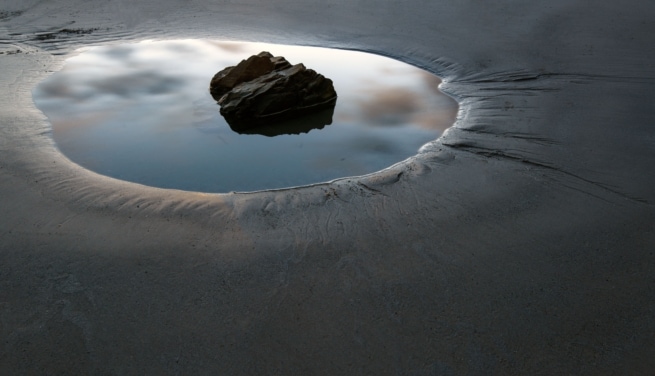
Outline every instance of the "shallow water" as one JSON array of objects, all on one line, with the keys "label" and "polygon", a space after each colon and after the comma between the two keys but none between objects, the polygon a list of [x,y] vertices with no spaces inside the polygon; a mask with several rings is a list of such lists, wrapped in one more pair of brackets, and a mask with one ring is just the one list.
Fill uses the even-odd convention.
[{"label": "shallow water", "polygon": [[[43,82],[34,91],[34,102],[49,118],[53,126],[53,137],[60,150],[73,161],[98,173],[151,186],[206,192],[250,191],[311,184],[341,177],[366,174],[382,169],[415,154],[420,146],[438,137],[442,131],[453,123],[457,107],[456,103],[438,90],[439,79],[432,74],[394,60],[374,55],[350,51],[264,44],[187,40],[183,41],[149,42],[89,48],[67,61],[66,66]],[[218,71],[263,50],[284,56],[293,64],[300,62],[333,80],[338,98],[331,125],[305,133],[272,137],[260,135],[241,135],[232,131],[219,113],[219,108],[208,92],[209,80]]]}]

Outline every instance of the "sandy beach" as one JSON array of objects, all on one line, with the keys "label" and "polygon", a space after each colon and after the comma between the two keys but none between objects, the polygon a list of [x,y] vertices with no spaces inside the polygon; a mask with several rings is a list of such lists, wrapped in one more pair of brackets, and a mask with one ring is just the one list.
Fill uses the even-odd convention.
[{"label": "sandy beach", "polygon": [[[0,283],[0,375],[8,374],[327,374],[472,375],[503,374],[648,375],[655,369],[655,173],[655,65],[654,3],[636,0],[625,3],[557,0],[545,3],[506,0],[499,2],[292,0],[200,1],[0,0]],[[441,89],[459,102],[457,121],[443,136],[419,149],[417,155],[377,173],[310,186],[252,193],[207,194],[154,188],[109,178],[83,169],[63,156],[54,145],[48,120],[34,105],[31,91],[81,48],[90,46],[186,38],[252,41],[316,46],[372,52],[415,65],[443,78]]]}]

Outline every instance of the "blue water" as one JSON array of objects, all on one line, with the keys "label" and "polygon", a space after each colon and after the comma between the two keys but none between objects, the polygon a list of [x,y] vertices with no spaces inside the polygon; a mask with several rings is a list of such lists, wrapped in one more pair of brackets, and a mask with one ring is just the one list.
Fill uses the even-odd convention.
[{"label": "blue water", "polygon": [[[374,172],[414,155],[420,146],[436,138],[453,122],[457,106],[453,100],[438,91],[439,80],[426,72],[387,58],[357,52],[246,43],[196,41],[149,42],[89,49],[68,60],[66,66],[38,86],[34,92],[35,103],[52,122],[54,139],[59,149],[75,163],[104,175],[151,186],[205,192],[251,191],[303,185]],[[208,92],[209,81],[215,72],[263,50],[284,56],[293,64],[300,62],[333,80],[338,97],[332,124],[305,134],[270,137],[259,135],[241,135],[232,131],[219,113],[219,108]]]}]

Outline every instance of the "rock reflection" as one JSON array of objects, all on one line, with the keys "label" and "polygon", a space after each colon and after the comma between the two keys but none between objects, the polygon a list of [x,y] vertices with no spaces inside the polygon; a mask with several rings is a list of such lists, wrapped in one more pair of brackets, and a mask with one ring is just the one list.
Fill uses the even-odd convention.
[{"label": "rock reflection", "polygon": [[295,118],[252,127],[242,130],[238,127],[234,127],[228,122],[232,130],[240,134],[247,134],[251,135],[256,134],[271,137],[283,135],[298,135],[304,133],[308,133],[312,130],[322,129],[327,125],[331,125],[334,112],[335,103],[330,107],[320,111]]}]

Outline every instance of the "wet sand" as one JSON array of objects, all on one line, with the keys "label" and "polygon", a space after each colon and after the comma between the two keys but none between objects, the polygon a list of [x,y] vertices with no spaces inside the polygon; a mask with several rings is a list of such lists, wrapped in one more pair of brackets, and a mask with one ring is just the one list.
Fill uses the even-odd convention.
[{"label": "wet sand", "polygon": [[[0,206],[0,371],[12,374],[563,374],[647,374],[655,368],[655,278],[655,190],[654,79],[655,37],[651,19],[655,6],[643,0],[619,4],[560,1],[538,4],[508,1],[492,5],[475,2],[329,2],[284,0],[268,3],[254,0],[225,4],[196,1],[52,1],[0,2]],[[151,188],[96,175],[69,162],[53,145],[48,121],[32,102],[31,90],[79,47],[137,40],[182,38],[236,39],[354,49],[378,53],[417,65],[444,78],[442,89],[457,98],[461,106],[456,125],[413,157],[378,173],[307,187],[248,194],[204,194]]]}]

